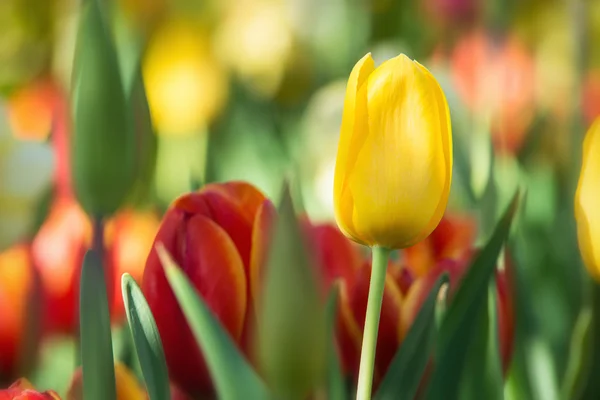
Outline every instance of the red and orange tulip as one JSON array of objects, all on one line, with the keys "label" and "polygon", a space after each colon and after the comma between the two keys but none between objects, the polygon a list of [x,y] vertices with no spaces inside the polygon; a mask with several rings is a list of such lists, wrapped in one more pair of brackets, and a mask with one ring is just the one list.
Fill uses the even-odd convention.
[{"label": "red and orange tulip", "polygon": [[[72,332],[77,322],[80,271],[85,251],[91,245],[92,230],[90,221],[83,211],[71,197],[64,196],[55,200],[48,216],[32,243],[32,256],[34,264],[40,274],[45,294],[45,314],[48,331]],[[127,271],[136,279],[142,279],[144,263],[159,225],[159,218],[151,212],[140,213],[131,211],[122,211],[107,222],[105,232],[105,263],[112,319],[123,318],[124,312],[120,291],[114,289],[120,287],[120,276]]]},{"label": "red and orange tulip", "polygon": [[34,272],[28,246],[18,245],[0,253],[0,376],[9,377],[16,373],[16,368],[19,361],[19,353],[25,333],[27,303],[30,291],[34,288]]},{"label": "red and orange tulip", "polygon": [[53,391],[46,391],[42,393],[35,390],[30,382],[23,378],[15,382],[7,389],[0,390],[0,400],[60,400],[60,397]]},{"label": "red and orange tulip", "polygon": [[[175,201],[165,215],[155,241],[164,245],[233,339],[242,349],[246,349],[249,330],[254,321],[254,304],[260,265],[264,256],[268,223],[274,212],[272,204],[253,186],[240,182],[230,182],[223,184],[209,184],[199,191],[185,195]],[[155,248],[148,255],[142,288],[155,318],[162,341],[171,378],[190,394],[211,391],[210,379],[204,360],[166,278]]]},{"label": "red and orange tulip", "polygon": [[[448,272],[453,283],[450,298],[460,283],[471,258],[474,235],[474,222],[465,217],[448,217],[443,219],[438,229],[418,247],[410,249],[406,258],[409,263],[403,266],[396,262],[390,262],[386,278],[375,363],[375,383],[382,378],[433,284],[442,273]],[[317,225],[312,228],[312,235],[325,286],[338,282],[340,286],[340,301],[338,313],[337,336],[343,366],[347,374],[357,378],[370,275],[370,264],[360,253],[335,227],[328,225]],[[505,370],[508,364],[512,350],[513,328],[512,304],[505,272],[497,272],[500,350]],[[470,232],[465,231],[464,226],[472,228]],[[411,260],[418,266],[412,267]]]}]

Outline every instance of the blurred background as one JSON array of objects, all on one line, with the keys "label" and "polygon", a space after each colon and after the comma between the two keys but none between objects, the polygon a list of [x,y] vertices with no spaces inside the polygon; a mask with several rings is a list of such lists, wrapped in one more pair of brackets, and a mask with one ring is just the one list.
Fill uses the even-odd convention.
[{"label": "blurred background", "polygon": [[[449,214],[468,215],[478,221],[478,237],[485,239],[517,187],[527,188],[527,200],[509,252],[515,271],[516,344],[506,392],[510,399],[555,399],[568,371],[570,348],[576,323],[591,304],[590,285],[578,252],[572,201],[579,173],[583,136],[600,109],[600,1],[556,0],[113,0],[111,19],[124,85],[128,87],[141,67],[155,133],[143,193],[109,221],[105,233],[107,262],[118,274],[127,271],[139,280],[162,213],[174,198],[207,182],[238,179],[249,180],[277,202],[283,180],[292,175],[299,205],[315,221],[333,220],[333,172],[347,76],[357,60],[370,51],[378,64],[402,52],[424,64],[441,81],[450,105],[454,137],[455,167]],[[83,253],[91,241],[92,225],[73,198],[69,166],[71,74],[80,0],[1,0],[0,5],[0,297],[0,380],[6,383],[26,372],[39,388],[66,388],[76,357],[71,335],[76,325],[78,271]],[[116,353],[127,359],[127,334],[120,340],[117,329]],[[114,293],[113,320],[123,318],[119,293]]]}]

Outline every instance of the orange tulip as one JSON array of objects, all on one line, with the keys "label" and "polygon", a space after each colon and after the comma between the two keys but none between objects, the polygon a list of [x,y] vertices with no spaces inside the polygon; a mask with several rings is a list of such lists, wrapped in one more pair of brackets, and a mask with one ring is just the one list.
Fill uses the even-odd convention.
[{"label": "orange tulip", "polygon": [[[40,273],[46,298],[45,305],[45,312],[47,327],[50,331],[72,332],[77,323],[80,273],[84,254],[91,244],[92,230],[90,221],[75,201],[69,197],[59,197],[52,205],[50,213],[32,243],[32,253],[34,265]],[[112,317],[115,320],[123,317],[124,311],[120,291],[114,289],[120,287],[120,276],[127,271],[136,279],[142,279],[144,263],[159,225],[158,217],[149,212],[139,213],[131,211],[122,211],[107,222],[105,232],[105,264]]]},{"label": "orange tulip", "polygon": [[[444,272],[449,273],[451,282],[450,300],[458,287],[471,258],[474,235],[474,222],[465,217],[450,217],[444,219],[422,246],[413,248],[403,262],[391,261],[387,272],[377,346],[374,381],[376,385],[384,375],[391,361],[437,278]],[[320,262],[319,268],[326,290],[336,281],[340,286],[340,295],[337,324],[337,339],[343,366],[346,373],[356,379],[358,370],[370,275],[370,264],[353,244],[331,225],[318,225],[311,228],[312,241],[317,257]],[[506,273],[498,271],[497,276],[497,289],[500,347],[501,359],[506,370],[512,352],[513,330],[512,298]],[[412,267],[411,262],[420,263],[416,268]]]},{"label": "orange tulip", "polygon": [[7,389],[0,390],[0,400],[60,400],[60,397],[53,391],[46,391],[42,393],[36,391],[29,381],[23,378],[21,378],[13,384]]},{"label": "orange tulip", "polygon": [[514,153],[520,149],[534,116],[535,91],[534,84],[534,59],[524,45],[515,36],[496,40],[482,32],[476,32],[463,38],[457,45],[451,59],[454,84],[459,94],[472,111],[484,118],[490,117],[492,139],[496,149],[503,152]]},{"label": "orange tulip", "polygon": [[[260,264],[264,258],[266,241],[266,228],[274,210],[270,201],[251,185],[241,182],[230,182],[223,184],[210,184],[197,192],[186,194],[175,201],[165,215],[155,240],[155,244],[162,243],[182,269],[234,341],[243,349],[247,349],[246,343],[249,331],[254,322],[254,305]],[[201,353],[166,278],[155,248],[153,247],[147,259],[142,288],[154,316],[160,333],[171,378],[184,389],[193,394],[204,393],[211,391],[211,381]]]},{"label": "orange tulip", "polygon": [[31,291],[34,287],[34,272],[32,268],[29,246],[19,245],[0,253],[0,376],[10,376],[16,372],[16,368],[19,361],[19,353],[25,333],[25,318],[27,311],[27,302]]}]

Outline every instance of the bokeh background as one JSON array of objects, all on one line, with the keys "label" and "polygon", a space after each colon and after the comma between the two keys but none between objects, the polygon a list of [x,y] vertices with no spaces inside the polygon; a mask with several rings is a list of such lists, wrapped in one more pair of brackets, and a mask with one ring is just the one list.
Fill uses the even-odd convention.
[{"label": "bokeh background", "polygon": [[[107,262],[118,273],[127,271],[139,279],[161,215],[174,198],[207,182],[237,179],[249,180],[277,202],[283,181],[291,176],[298,205],[315,221],[333,220],[333,174],[346,80],[355,62],[369,51],[379,63],[402,52],[424,64],[439,79],[449,101],[453,125],[455,170],[448,214],[467,215],[478,221],[478,237],[485,239],[517,187],[525,187],[528,196],[508,255],[515,266],[516,346],[506,391],[508,399],[558,399],[562,383],[571,372],[571,342],[579,340],[576,325],[591,312],[594,297],[577,248],[573,197],[578,178],[584,133],[600,110],[600,0],[113,0],[111,20],[125,86],[132,81],[140,65],[157,137],[142,195],[110,220],[106,228]],[[1,0],[0,5],[0,299],[0,375],[5,383],[26,371],[38,388],[65,389],[76,359],[74,338],[78,273],[83,253],[91,239],[92,226],[73,198],[69,162],[71,73],[80,0]],[[120,335],[117,327],[116,352],[123,360],[128,358],[127,334]],[[120,293],[113,294],[114,321],[119,321]]]}]

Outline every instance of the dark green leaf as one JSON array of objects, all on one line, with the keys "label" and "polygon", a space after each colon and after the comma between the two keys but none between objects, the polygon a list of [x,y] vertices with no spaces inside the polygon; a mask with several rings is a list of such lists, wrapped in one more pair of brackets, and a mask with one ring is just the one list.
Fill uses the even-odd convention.
[{"label": "dark green leaf", "polygon": [[476,326],[477,333],[474,337],[468,349],[466,369],[472,371],[479,371],[476,373],[462,375],[460,395],[460,400],[477,400],[483,398],[491,400],[498,399],[503,399],[503,376],[499,350],[495,284],[491,284],[485,307],[481,307],[478,314],[473,322]]},{"label": "dark green leaf", "polygon": [[174,261],[162,245],[157,245],[157,251],[164,267],[167,278],[172,288],[198,344],[202,351],[215,386],[219,399],[228,400],[246,399],[257,400],[266,399],[270,396],[265,385],[240,352],[231,338],[196,291],[180,268]]},{"label": "dark green leaf", "polygon": [[326,306],[327,331],[329,347],[327,372],[328,376],[327,382],[328,388],[328,394],[327,398],[331,400],[343,400],[348,399],[348,393],[340,363],[339,357],[334,340],[338,301],[339,299],[339,287],[335,286],[331,289]]},{"label": "dark green leaf", "polygon": [[496,268],[498,257],[510,231],[511,224],[519,203],[519,193],[517,192],[485,247],[477,254],[449,306],[441,325],[439,338],[436,347],[436,366],[429,385],[428,398],[451,400],[459,398],[459,389],[463,373],[478,374],[482,371],[465,371],[468,350],[475,338],[478,326],[476,322],[482,307],[487,307],[487,300],[488,286]]},{"label": "dark green leaf", "polygon": [[434,346],[437,330],[435,317],[436,303],[441,286],[449,281],[448,274],[439,277],[422,306],[416,318],[396,354],[386,374],[383,379],[375,396],[375,400],[396,399],[413,399],[417,391]]},{"label": "dark green leaf", "polygon": [[129,324],[132,334],[136,351],[139,359],[149,397],[152,400],[170,400],[170,395],[169,378],[163,349],[159,333],[156,324],[146,300],[141,290],[133,278],[128,274],[124,274],[122,278],[122,294]]},{"label": "dark green leaf", "polygon": [[94,250],[88,250],[85,256],[81,275],[80,298],[80,334],[81,356],[83,376],[83,392],[85,400],[103,400],[116,398],[113,353],[112,348],[110,318],[103,266],[101,259]]},{"label": "dark green leaf", "polygon": [[260,328],[258,350],[261,369],[275,394],[283,398],[304,398],[324,381],[326,372],[326,330],[324,310],[321,303],[318,285],[313,267],[314,263],[304,243],[305,238],[297,221],[289,190],[285,190],[272,235],[272,241],[266,265],[264,287],[259,303],[258,316]]}]

